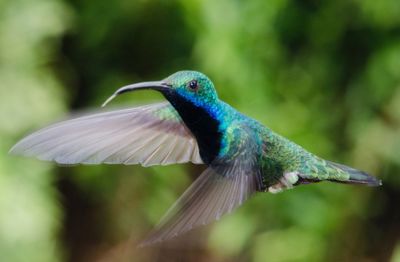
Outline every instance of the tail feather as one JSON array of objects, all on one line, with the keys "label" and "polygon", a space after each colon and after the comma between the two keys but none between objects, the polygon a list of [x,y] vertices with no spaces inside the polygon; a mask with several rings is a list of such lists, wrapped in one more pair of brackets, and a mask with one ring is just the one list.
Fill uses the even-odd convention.
[{"label": "tail feather", "polygon": [[383,185],[381,180],[362,171],[340,164],[328,161],[327,162],[328,164],[345,172],[349,174],[350,176],[349,180],[345,181],[342,181],[334,180],[334,182],[344,183],[357,184],[363,184],[369,186],[379,186]]}]

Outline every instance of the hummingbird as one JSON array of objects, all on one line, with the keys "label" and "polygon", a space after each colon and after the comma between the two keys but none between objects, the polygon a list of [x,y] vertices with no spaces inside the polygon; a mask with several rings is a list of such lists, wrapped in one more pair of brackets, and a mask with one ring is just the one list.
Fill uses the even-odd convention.
[{"label": "hummingbird", "polygon": [[143,166],[164,165],[183,163],[203,164],[208,166],[167,212],[160,222],[144,241],[142,245],[152,244],[173,238],[201,225],[206,225],[233,211],[257,192],[277,193],[297,186],[325,181],[348,184],[357,184],[371,186],[380,186],[381,181],[365,172],[320,158],[302,147],[278,134],[252,118],[246,116],[219,99],[213,83],[205,74],[195,71],[179,71],[160,81],[143,82],[120,87],[103,105],[104,106],[118,95],[129,92],[146,89],[155,90],[161,93],[167,101],[127,109],[91,114],[57,123],[34,133],[22,139],[10,151],[11,153],[37,157],[42,160],[54,161],[61,164],[139,164]]}]

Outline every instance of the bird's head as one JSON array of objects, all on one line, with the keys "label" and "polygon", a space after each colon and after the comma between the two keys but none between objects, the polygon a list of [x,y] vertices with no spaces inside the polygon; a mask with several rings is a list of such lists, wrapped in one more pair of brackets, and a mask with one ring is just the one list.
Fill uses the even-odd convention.
[{"label": "bird's head", "polygon": [[160,81],[143,82],[125,86],[117,90],[103,105],[104,106],[118,95],[128,92],[145,89],[152,89],[161,92],[168,100],[183,99],[196,105],[201,106],[212,103],[218,100],[217,93],[211,80],[205,75],[196,71],[179,71]]}]

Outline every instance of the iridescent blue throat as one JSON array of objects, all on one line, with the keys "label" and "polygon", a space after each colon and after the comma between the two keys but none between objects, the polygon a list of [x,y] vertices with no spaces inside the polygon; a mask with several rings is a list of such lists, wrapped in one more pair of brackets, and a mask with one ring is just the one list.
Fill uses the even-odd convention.
[{"label": "iridescent blue throat", "polygon": [[204,102],[196,101],[191,101],[189,97],[181,95],[176,92],[171,92],[163,94],[167,100],[172,104],[179,114],[188,128],[196,138],[200,151],[200,155],[204,163],[209,164],[219,155],[222,146],[223,130],[221,129],[222,125],[222,112],[220,107],[219,109],[220,104],[216,101],[211,104],[205,104]]}]

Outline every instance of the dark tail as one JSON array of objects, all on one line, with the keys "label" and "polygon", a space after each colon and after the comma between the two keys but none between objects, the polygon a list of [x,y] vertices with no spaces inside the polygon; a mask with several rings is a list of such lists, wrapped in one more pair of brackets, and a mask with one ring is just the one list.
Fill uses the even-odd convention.
[{"label": "dark tail", "polygon": [[340,169],[344,171],[349,174],[350,174],[350,176],[349,180],[345,181],[331,180],[334,182],[344,183],[355,184],[361,184],[369,186],[378,186],[382,185],[382,184],[381,180],[380,180],[375,177],[368,174],[364,172],[344,165],[328,161],[327,162],[328,164],[332,166]]}]

